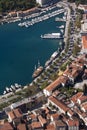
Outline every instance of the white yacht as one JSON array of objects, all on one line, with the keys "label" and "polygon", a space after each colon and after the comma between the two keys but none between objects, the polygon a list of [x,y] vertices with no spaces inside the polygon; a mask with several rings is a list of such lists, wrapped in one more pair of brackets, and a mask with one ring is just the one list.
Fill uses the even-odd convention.
[{"label": "white yacht", "polygon": [[60,34],[62,33],[49,33],[47,34],[41,35],[41,38],[48,39],[60,39],[64,37]]}]

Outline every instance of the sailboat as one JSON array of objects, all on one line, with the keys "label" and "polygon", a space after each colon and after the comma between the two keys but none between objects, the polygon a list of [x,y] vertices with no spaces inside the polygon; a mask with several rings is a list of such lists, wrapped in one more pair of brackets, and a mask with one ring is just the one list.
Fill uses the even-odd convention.
[{"label": "sailboat", "polygon": [[33,73],[32,78],[35,78],[40,75],[40,74],[43,70],[43,66],[41,66],[39,60],[38,59],[38,64],[37,69],[35,64],[35,69]]}]

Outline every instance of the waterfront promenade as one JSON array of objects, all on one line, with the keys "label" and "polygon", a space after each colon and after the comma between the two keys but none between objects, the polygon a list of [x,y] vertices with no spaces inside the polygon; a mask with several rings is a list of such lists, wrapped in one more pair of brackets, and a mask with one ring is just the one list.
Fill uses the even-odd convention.
[{"label": "waterfront promenade", "polygon": [[70,10],[67,6],[67,16],[65,29],[64,40],[65,43],[67,43],[68,37],[68,33],[70,21]]},{"label": "waterfront promenade", "polygon": [[65,3],[63,2],[59,2],[60,5],[63,6],[63,9],[64,7],[67,12],[66,23],[65,28],[64,39],[65,45],[67,42],[68,36],[68,32],[70,21],[70,13],[71,13],[70,9],[67,4],[65,1]]},{"label": "waterfront promenade", "polygon": [[[66,23],[67,24],[67,28],[65,29],[66,31],[65,30],[67,36],[68,32],[68,28],[67,30],[69,23],[68,19]],[[70,15],[69,9],[67,7],[68,11],[68,16],[67,17],[71,16]],[[37,80],[39,78],[38,76]],[[36,83],[36,78],[35,81]],[[66,39],[66,41],[67,41],[67,40]],[[58,67],[57,68],[58,70]],[[44,80],[43,79],[43,81],[44,81]],[[8,101],[9,101],[9,100],[8,99]],[[3,101],[2,100],[2,102],[3,102]]]}]

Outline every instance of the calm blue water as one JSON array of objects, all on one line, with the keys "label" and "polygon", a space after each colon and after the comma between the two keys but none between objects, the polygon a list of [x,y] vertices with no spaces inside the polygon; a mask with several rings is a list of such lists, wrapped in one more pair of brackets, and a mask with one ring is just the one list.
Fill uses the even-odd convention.
[{"label": "calm blue water", "polygon": [[[43,65],[44,67],[45,61],[49,59],[53,52],[56,51],[59,46],[59,41],[57,40],[45,40],[40,38],[40,35],[46,33],[59,32],[58,28],[56,28],[56,26],[60,26],[62,24],[53,20],[56,18],[52,18],[48,20],[47,20],[32,26],[28,28],[21,28],[17,26],[17,23],[10,24],[6,24],[2,26],[0,26],[0,94],[3,92],[6,86],[10,87],[11,84],[18,83],[22,85],[26,85],[26,84],[31,82],[32,80],[32,75],[34,68],[38,61],[39,60],[42,66]],[[61,16],[64,14],[60,15]]]}]

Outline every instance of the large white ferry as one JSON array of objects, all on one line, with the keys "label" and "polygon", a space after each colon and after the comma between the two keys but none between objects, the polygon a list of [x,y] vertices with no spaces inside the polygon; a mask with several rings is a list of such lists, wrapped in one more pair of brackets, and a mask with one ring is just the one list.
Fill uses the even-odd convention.
[{"label": "large white ferry", "polygon": [[60,34],[62,33],[50,33],[52,34],[49,33],[47,34],[41,35],[41,38],[50,39],[60,39],[64,37]]}]

